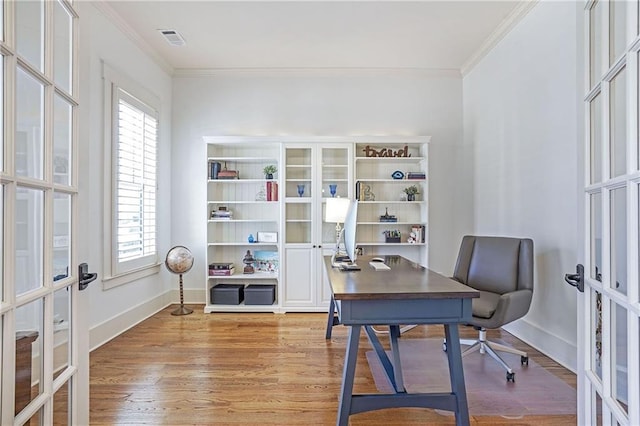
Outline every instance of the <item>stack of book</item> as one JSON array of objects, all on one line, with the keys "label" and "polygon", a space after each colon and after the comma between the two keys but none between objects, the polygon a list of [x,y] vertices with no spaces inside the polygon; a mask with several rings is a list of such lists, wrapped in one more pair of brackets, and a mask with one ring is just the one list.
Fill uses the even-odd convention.
[{"label": "stack of book", "polygon": [[266,195],[267,201],[278,201],[278,183],[274,181],[268,180],[266,183]]},{"label": "stack of book", "polygon": [[420,180],[424,180],[426,178],[426,174],[423,172],[407,172],[406,177],[406,179]]},{"label": "stack of book", "polygon": [[214,220],[229,220],[233,218],[233,214],[232,211],[228,210],[225,208],[220,208],[211,212],[211,219]]},{"label": "stack of book", "polygon": [[235,267],[233,263],[212,263],[208,265],[209,272],[209,276],[230,276],[234,274]]}]

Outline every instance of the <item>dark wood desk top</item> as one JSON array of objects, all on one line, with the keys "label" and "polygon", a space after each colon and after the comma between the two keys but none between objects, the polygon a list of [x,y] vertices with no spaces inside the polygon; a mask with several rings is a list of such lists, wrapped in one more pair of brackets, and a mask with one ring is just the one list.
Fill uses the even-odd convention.
[{"label": "dark wood desk top", "polygon": [[391,269],[387,270],[376,271],[368,262],[375,256],[364,256],[358,257],[356,264],[362,269],[358,271],[341,271],[340,269],[331,267],[331,256],[326,256],[324,260],[334,300],[413,299],[431,299],[474,298],[479,297],[479,292],[463,284],[423,267],[400,256],[388,256],[380,256]]}]

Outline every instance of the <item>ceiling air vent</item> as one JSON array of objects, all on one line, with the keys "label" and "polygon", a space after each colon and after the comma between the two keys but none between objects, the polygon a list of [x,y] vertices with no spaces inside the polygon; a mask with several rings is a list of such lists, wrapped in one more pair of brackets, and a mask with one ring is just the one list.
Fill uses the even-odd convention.
[{"label": "ceiling air vent", "polygon": [[184,46],[186,43],[184,39],[177,31],[173,30],[158,30],[164,37],[169,44],[175,46]]}]

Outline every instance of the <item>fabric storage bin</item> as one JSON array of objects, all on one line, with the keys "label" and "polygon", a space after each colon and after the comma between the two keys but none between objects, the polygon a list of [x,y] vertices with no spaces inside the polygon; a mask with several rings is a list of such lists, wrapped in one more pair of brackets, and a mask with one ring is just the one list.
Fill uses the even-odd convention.
[{"label": "fabric storage bin", "polygon": [[210,295],[211,303],[216,304],[222,304],[237,305],[241,303],[244,299],[244,284],[218,284],[210,289],[211,294]]},{"label": "fabric storage bin", "polygon": [[275,285],[249,285],[244,289],[245,295],[245,305],[272,305],[275,300]]}]

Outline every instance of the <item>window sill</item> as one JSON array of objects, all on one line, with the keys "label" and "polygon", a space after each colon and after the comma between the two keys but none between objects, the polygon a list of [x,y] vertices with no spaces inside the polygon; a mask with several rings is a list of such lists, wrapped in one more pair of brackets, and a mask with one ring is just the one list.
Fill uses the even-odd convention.
[{"label": "window sill", "polygon": [[132,282],[143,278],[151,275],[158,274],[160,270],[161,265],[162,264],[158,263],[153,265],[147,266],[121,274],[116,276],[112,276],[103,278],[102,282],[103,286],[103,290],[107,290]]}]

